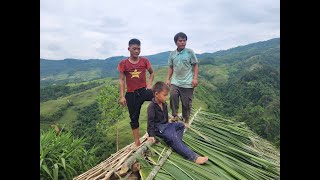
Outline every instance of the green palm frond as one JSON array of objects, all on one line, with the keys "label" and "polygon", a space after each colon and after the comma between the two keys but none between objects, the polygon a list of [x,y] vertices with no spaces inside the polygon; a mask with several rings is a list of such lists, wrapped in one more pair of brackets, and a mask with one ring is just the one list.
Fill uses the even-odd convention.
[{"label": "green palm frond", "polygon": [[[241,179],[280,179],[280,153],[271,143],[261,138],[255,133],[250,130],[244,123],[235,122],[219,115],[204,111],[200,111],[194,119],[192,123],[192,127],[183,135],[183,141],[194,151],[200,155],[208,156],[209,160],[206,164],[202,165],[186,160],[178,154],[173,151],[154,179]],[[164,148],[168,148],[162,140],[161,144],[156,144],[151,147],[157,156],[154,160],[157,160]],[[148,172],[152,172],[149,167]]]}]

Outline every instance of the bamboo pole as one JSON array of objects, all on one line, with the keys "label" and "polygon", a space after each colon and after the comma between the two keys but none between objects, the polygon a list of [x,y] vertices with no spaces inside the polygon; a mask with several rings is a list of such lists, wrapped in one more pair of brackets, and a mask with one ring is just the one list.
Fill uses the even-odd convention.
[{"label": "bamboo pole", "polygon": [[[101,177],[100,174],[104,174],[106,179],[110,177],[115,171],[119,170],[124,161],[134,152],[142,146],[145,142],[148,136],[146,132],[146,134],[140,138],[140,142],[142,142],[140,146],[135,146],[134,142],[130,144],[113,154],[108,158],[96,166],[85,172],[74,178],[72,179],[75,180],[83,180],[95,178],[98,176]],[[108,172],[113,172],[109,174]],[[106,176],[107,174],[109,177]]]},{"label": "bamboo pole", "polygon": [[118,127],[116,125],[116,148],[117,146],[116,150],[118,151],[119,147],[118,149]]}]

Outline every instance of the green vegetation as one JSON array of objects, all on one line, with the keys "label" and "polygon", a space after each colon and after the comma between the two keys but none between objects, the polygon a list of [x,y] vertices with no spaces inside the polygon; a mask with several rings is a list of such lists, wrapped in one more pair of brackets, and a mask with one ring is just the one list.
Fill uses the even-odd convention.
[{"label": "green vegetation", "polygon": [[105,129],[100,129],[98,125],[101,121],[101,116],[102,112],[99,108],[99,106],[97,102],[96,102],[91,105],[88,106],[81,109],[73,126],[71,131],[74,136],[77,137],[83,137],[89,140],[85,147],[88,148],[96,146],[95,156],[99,159],[97,160],[101,161],[107,158],[111,153],[115,151],[115,145],[114,141],[108,141],[107,137],[106,136]]},{"label": "green vegetation", "polygon": [[[219,115],[204,111],[200,111],[192,123],[192,128],[188,129],[184,135],[183,140],[192,150],[201,155],[209,156],[209,161],[203,165],[199,165],[182,157],[173,151],[161,168],[155,179],[243,179],[280,179],[280,155],[278,150],[271,144],[258,136],[254,132],[250,131],[244,123],[236,123]],[[168,147],[162,140],[158,138],[161,144],[155,144],[150,148],[154,155],[148,156],[147,159],[138,158],[143,167],[140,171],[142,175],[142,179],[146,179],[154,166],[159,163],[159,159],[164,155]]]},{"label": "green vegetation", "polygon": [[98,162],[94,154],[95,150],[94,146],[85,149],[86,139],[80,138],[74,138],[71,132],[64,133],[63,132],[57,136],[55,130],[50,130],[48,131],[41,131],[40,138],[40,179],[43,180],[52,179],[56,180],[61,179],[71,179],[75,176],[87,170],[93,166]]},{"label": "green vegetation", "polygon": [[[101,89],[102,89],[104,85],[100,85],[100,86],[95,87],[78,93],[72,94],[68,96],[62,97],[55,100],[51,100],[43,102],[40,103],[40,125],[46,129],[48,128],[49,124],[54,124],[66,125],[65,127],[68,131],[71,127],[73,122],[75,122],[77,116],[81,108],[83,108],[92,104],[96,102],[96,98],[100,90]],[[106,83],[110,82],[110,80],[106,80]],[[50,121],[45,121],[49,119]],[[59,113],[59,112],[59,111],[63,113]]]},{"label": "green vegetation", "polygon": [[[57,125],[64,128],[58,137],[67,134],[77,139],[85,138],[87,142],[82,144],[83,148],[94,156],[96,162],[100,162],[116,151],[116,132],[119,131],[119,148],[123,148],[133,141],[128,111],[119,105],[118,79],[116,69],[116,63],[124,57],[117,57],[106,61],[96,60],[85,61],[69,60],[54,62],[43,60],[39,61],[42,67],[42,78],[54,77],[54,79],[41,80],[40,97],[40,128],[44,134],[52,131],[51,125]],[[228,117],[236,123],[245,122],[251,130],[280,148],[280,72],[279,68],[280,54],[279,39],[273,39],[268,41],[252,44],[214,53],[205,53],[198,56],[200,62],[199,67],[199,84],[194,93],[193,107],[205,110]],[[167,74],[166,53],[161,54],[161,60],[157,61],[157,56],[152,56],[152,64],[155,70],[155,81],[165,81]],[[149,103],[145,102],[142,106],[140,117],[140,135],[146,134],[147,116],[146,110]],[[86,79],[70,80],[69,78],[79,72],[83,74],[96,71],[98,64],[103,69],[100,74]],[[53,178],[54,165],[55,163],[47,165]],[[50,178],[49,174],[43,168],[41,177]],[[76,171],[78,173],[84,171],[86,167]],[[63,170],[59,167],[59,175]],[[89,150],[92,146],[95,150]],[[48,74],[47,71],[54,74]],[[41,147],[50,147],[46,145]]]},{"label": "green vegetation", "polygon": [[254,131],[263,137],[279,146],[280,140],[280,76],[278,71],[272,67],[264,66],[254,70],[243,75],[239,80],[234,81],[229,81],[218,89],[218,95],[220,99],[221,105],[217,111],[222,113],[230,117],[236,117],[239,121],[244,122]]},{"label": "green vegetation", "polygon": [[42,88],[40,88],[40,102],[44,102],[50,100],[57,99],[57,98],[66,96],[87,90],[98,86],[102,84],[103,83],[94,81],[85,84],[83,83],[79,85],[75,86],[61,85],[53,85]]}]

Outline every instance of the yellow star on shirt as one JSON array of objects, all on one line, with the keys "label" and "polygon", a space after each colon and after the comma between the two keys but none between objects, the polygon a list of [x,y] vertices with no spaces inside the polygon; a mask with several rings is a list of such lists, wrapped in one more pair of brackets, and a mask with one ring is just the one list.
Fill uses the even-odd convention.
[{"label": "yellow star on shirt", "polygon": [[131,78],[138,77],[136,78],[141,78],[139,76],[141,72],[138,72],[136,68],[133,72],[130,72],[131,76],[132,74]]}]

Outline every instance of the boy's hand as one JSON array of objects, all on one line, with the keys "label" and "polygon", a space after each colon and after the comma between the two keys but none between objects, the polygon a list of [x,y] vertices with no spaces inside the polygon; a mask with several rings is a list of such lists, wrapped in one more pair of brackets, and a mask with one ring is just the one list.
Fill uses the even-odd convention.
[{"label": "boy's hand", "polygon": [[122,106],[126,106],[126,101],[125,97],[121,97],[120,100],[120,102]]},{"label": "boy's hand", "polygon": [[171,83],[169,78],[166,82],[166,85],[170,87]]},{"label": "boy's hand", "polygon": [[148,137],[148,141],[153,142],[151,143],[155,143],[155,138],[153,137]]},{"label": "boy's hand", "polygon": [[192,87],[196,87],[198,84],[198,80],[197,79],[193,79],[192,83]]},{"label": "boy's hand", "polygon": [[147,85],[147,89],[152,89],[152,85]]}]

